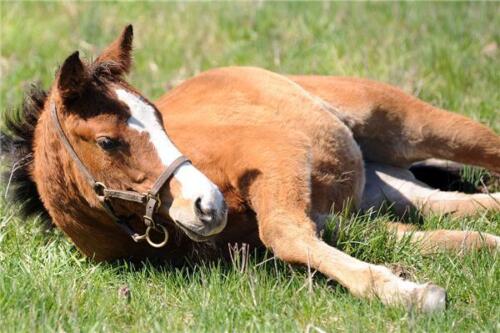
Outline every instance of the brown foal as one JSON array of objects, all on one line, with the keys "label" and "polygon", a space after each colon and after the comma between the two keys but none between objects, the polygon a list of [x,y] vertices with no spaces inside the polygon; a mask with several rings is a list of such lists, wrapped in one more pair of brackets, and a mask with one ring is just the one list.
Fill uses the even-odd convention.
[{"label": "brown foal", "polygon": [[[328,214],[350,206],[366,210],[380,207],[388,199],[402,215],[410,206],[429,212],[465,215],[486,209],[499,209],[498,194],[470,195],[437,191],[416,180],[406,168],[413,162],[433,157],[447,159],[500,171],[500,137],[487,128],[465,117],[435,108],[388,85],[360,79],[319,76],[284,76],[258,68],[234,67],[211,70],[188,80],[152,104],[123,79],[131,67],[132,27],[128,27],[92,64],[83,63],[76,52],[65,60],[49,92],[32,94],[25,105],[24,124],[9,123],[1,141],[13,165],[9,185],[18,200],[29,199],[28,210],[44,210],[84,254],[97,260],[140,259],[148,257],[182,258],[198,241],[227,249],[227,243],[242,242],[268,247],[279,258],[287,262],[308,265],[339,282],[357,297],[378,298],[385,304],[411,306],[428,312],[445,308],[445,290],[437,286],[402,280],[385,267],[360,261],[323,242],[317,235]],[[496,251],[500,244],[499,237],[477,232],[447,231],[412,232],[394,223],[398,237],[407,236],[425,251],[436,248],[454,249],[487,247]],[[131,236],[147,234],[155,245],[169,234],[173,236],[159,249]],[[193,162],[179,163],[162,179],[162,172],[183,155]],[[83,165],[92,179],[100,184],[96,190],[79,164]],[[146,202],[154,196],[155,206],[149,210]],[[153,232],[146,216],[155,221]],[[57,119],[51,117],[51,104]],[[106,190],[116,194],[104,196]]]}]

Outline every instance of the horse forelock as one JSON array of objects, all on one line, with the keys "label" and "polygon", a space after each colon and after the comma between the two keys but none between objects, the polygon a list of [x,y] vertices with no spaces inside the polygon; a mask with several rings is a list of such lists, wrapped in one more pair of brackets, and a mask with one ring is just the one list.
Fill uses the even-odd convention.
[{"label": "horse forelock", "polygon": [[31,171],[33,164],[33,154],[34,134],[37,122],[43,110],[48,94],[37,84],[32,84],[29,89],[25,94],[24,101],[20,109],[11,109],[3,113],[2,126],[0,130],[0,146],[2,161],[7,167],[2,176],[2,182],[4,185],[8,200],[11,204],[21,204],[21,216],[26,217],[40,215],[44,220],[48,220],[49,215],[41,200],[35,183],[31,175]]},{"label": "horse forelock", "polygon": [[92,80],[98,83],[105,83],[110,82],[123,81],[123,75],[120,71],[121,67],[118,63],[109,60],[102,62],[92,63],[89,67],[90,76]]}]

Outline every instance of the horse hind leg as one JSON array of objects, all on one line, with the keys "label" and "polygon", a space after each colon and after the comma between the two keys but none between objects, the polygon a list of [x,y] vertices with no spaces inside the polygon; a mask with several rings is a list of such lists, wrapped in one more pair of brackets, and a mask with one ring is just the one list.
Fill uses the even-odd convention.
[{"label": "horse hind leg", "polygon": [[495,172],[500,172],[500,136],[496,134],[489,128],[471,119],[451,112],[435,108],[424,102],[420,101],[414,103],[416,106],[415,116],[418,120],[413,131],[420,131],[422,141],[416,144],[414,149],[427,157],[431,157],[450,160],[466,164],[479,166]]},{"label": "horse hind leg", "polygon": [[484,249],[494,252],[500,252],[500,237],[491,234],[474,231],[450,230],[446,230],[442,229],[438,230],[422,231],[416,230],[415,226],[393,222],[389,222],[387,225],[388,230],[395,233],[398,240],[407,239],[414,245],[418,247],[419,251],[423,254],[430,254],[444,250],[461,253],[460,252]]},{"label": "horse hind leg", "polygon": [[[406,102],[400,104],[389,98],[385,106],[372,114],[373,118],[384,118],[389,123],[394,121],[391,117],[398,119],[396,128],[400,129],[396,140],[390,133],[387,138],[382,134],[379,138],[381,142],[394,148],[388,150],[393,154],[393,158],[401,162],[399,165],[404,166],[420,160],[435,158],[449,160],[465,164],[483,167],[494,172],[500,172],[500,137],[487,127],[467,117],[434,107],[413,97],[395,93],[393,99],[400,97]],[[374,161],[384,163],[385,156],[374,156]],[[376,146],[374,150],[377,154],[385,149],[378,150]]]},{"label": "horse hind leg", "polygon": [[485,194],[481,193],[473,194],[467,194],[459,192],[450,192],[434,189],[417,180],[409,170],[376,163],[365,163],[366,177],[366,183],[361,205],[361,209],[365,211],[372,210],[380,210],[387,202],[398,215],[403,216],[413,209],[415,209],[424,214],[449,214],[455,216],[467,216],[490,210],[495,211],[500,211],[500,193],[495,193]]},{"label": "horse hind leg", "polygon": [[385,138],[386,142],[402,148],[400,158],[409,163],[430,158],[438,158],[486,168],[491,171],[500,172],[500,136],[486,126],[469,118],[453,112],[438,108],[407,94],[396,88],[386,87],[389,97],[380,101],[383,108],[378,109],[379,116],[388,119],[398,118],[402,136]]},{"label": "horse hind leg", "polygon": [[332,105],[353,131],[355,139],[360,145],[366,160],[398,166],[405,167],[416,161],[432,158],[445,159],[486,168],[495,172],[500,172],[500,136],[487,127],[464,116],[435,107],[410,95],[395,87],[385,84],[362,79],[307,76],[293,76],[292,79],[309,91]]}]

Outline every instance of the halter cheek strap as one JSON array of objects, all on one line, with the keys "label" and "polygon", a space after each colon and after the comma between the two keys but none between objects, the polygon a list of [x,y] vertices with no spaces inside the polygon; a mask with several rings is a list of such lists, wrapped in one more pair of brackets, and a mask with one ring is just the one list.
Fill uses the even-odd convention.
[{"label": "halter cheek strap", "polygon": [[[136,242],[147,240],[149,245],[159,248],[165,245],[168,241],[168,233],[164,225],[155,222],[154,216],[161,204],[159,193],[164,184],[170,179],[178,168],[185,163],[191,163],[186,157],[180,156],[171,163],[162,173],[157,179],[150,190],[146,193],[141,193],[134,191],[129,191],[109,189],[101,182],[96,181],[79,157],[68,139],[62,127],[57,114],[57,109],[53,100],[51,103],[51,117],[55,125],[57,133],[65,148],[97,196],[107,214]],[[133,231],[127,222],[128,218],[118,217],[110,203],[110,199],[116,199],[143,204],[145,207],[145,212],[143,219],[147,231],[141,235]],[[158,243],[151,240],[150,234],[153,229],[163,234],[163,240]]]}]

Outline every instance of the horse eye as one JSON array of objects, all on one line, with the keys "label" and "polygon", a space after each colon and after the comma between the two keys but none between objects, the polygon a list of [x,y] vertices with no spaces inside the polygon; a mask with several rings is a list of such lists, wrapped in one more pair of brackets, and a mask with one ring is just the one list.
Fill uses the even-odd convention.
[{"label": "horse eye", "polygon": [[112,139],[108,137],[100,137],[98,138],[97,139],[97,144],[103,149],[108,151],[113,150],[117,148],[121,145],[121,142],[120,141],[116,139]]}]

